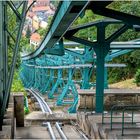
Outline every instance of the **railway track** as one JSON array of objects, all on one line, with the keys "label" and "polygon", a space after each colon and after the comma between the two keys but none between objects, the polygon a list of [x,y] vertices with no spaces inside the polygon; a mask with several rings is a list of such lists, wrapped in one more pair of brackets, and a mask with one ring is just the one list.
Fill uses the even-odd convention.
[{"label": "railway track", "polygon": [[[67,128],[69,129],[68,131],[66,127],[62,127],[65,129],[63,130],[60,123],[59,122],[55,122],[55,125],[54,125],[49,122],[45,122],[42,124],[46,126],[49,133],[51,139],[54,140],[61,139],[66,140],[70,139],[70,135],[69,134],[72,129],[75,130],[72,128],[73,126]],[[38,91],[35,90],[31,88],[32,89],[25,89],[28,91],[35,97],[38,102],[43,113],[46,113],[53,114],[52,110],[50,108],[43,98],[41,96]],[[82,132],[75,132],[75,134],[77,133],[77,136],[78,134],[80,139],[84,139],[88,140],[88,139]]]},{"label": "railway track", "polygon": [[[47,113],[48,111],[49,114],[53,114],[53,113],[47,104],[44,100],[39,94],[38,92],[32,89],[28,89],[29,92],[33,94],[33,95],[36,99],[38,102],[43,113]],[[56,137],[53,130],[52,126],[50,122],[45,122],[44,125],[46,125],[50,134],[51,139],[56,140]],[[67,140],[67,138],[63,131],[62,130],[60,124],[59,126],[59,122],[56,122],[55,125],[58,132],[63,140]]]}]

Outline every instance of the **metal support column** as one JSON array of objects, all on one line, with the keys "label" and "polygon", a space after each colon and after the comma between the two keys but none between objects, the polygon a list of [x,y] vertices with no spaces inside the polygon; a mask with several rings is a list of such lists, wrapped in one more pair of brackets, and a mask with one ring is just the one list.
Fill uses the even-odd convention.
[{"label": "metal support column", "polygon": [[[0,1],[0,20],[1,18],[0,23],[0,108],[1,108],[3,97],[3,92],[4,88],[3,90],[4,86],[3,79],[4,78],[3,75],[4,77],[3,72],[3,61],[4,63],[3,56],[3,3],[4,2]],[[1,123],[0,126],[2,125]]]},{"label": "metal support column", "polygon": [[104,88],[107,89],[108,89],[108,76],[107,67],[105,67],[104,70]]},{"label": "metal support column", "polygon": [[62,79],[62,69],[58,69],[58,74],[57,79],[54,85],[48,95],[49,100],[50,99],[54,98],[54,94],[56,90],[57,91],[59,86],[60,86],[62,90],[62,84],[64,83]]},{"label": "metal support column", "polygon": [[82,87],[80,88],[85,89],[89,89],[90,87],[89,83],[90,77],[90,68],[86,67],[84,68],[83,68],[82,81]]},{"label": "metal support column", "polygon": [[[6,7],[7,9],[6,3],[5,1],[1,1],[0,4],[0,20],[1,18],[0,23],[0,108],[2,108],[3,100],[4,97],[7,91],[7,83],[8,71],[7,67],[8,69],[8,65],[7,58],[8,60],[7,51],[7,39],[6,24],[7,18],[6,20],[7,15],[5,14],[7,14],[7,10]],[[0,131],[2,128],[2,123],[0,120]]]},{"label": "metal support column", "polygon": [[3,78],[4,88],[3,92],[4,90],[3,94],[5,95],[7,91],[7,87],[8,77],[8,53],[7,38],[7,33],[6,28],[8,19],[6,18],[8,17],[7,12],[7,5],[5,1],[3,1],[3,32],[2,30],[3,34],[3,42],[4,40],[3,45],[3,64],[4,62],[3,66],[4,64],[3,69],[3,75],[4,73]]},{"label": "metal support column", "polygon": [[96,65],[97,66],[96,71],[96,113],[101,113],[103,112],[104,102],[104,71],[105,57],[107,54],[109,50],[109,44],[108,46],[105,42],[105,28],[106,26],[102,23],[97,26],[97,41],[98,43],[97,47],[94,48],[97,58]]}]

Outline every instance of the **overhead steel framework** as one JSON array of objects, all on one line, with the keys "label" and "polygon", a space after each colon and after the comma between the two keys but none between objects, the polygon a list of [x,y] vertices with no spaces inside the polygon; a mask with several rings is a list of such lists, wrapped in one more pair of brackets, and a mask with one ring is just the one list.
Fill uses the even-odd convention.
[{"label": "overhead steel framework", "polygon": [[[135,25],[139,25],[137,21],[139,21],[139,17],[128,15],[130,14],[126,14],[120,13],[124,16],[120,16],[116,11],[111,11],[111,13],[116,13],[115,17],[117,18],[115,19],[109,19],[97,21],[74,27],[70,27],[71,23],[69,25],[69,22],[65,23],[65,21],[63,24],[63,20],[62,15],[59,21],[62,21],[61,25],[66,25],[67,29],[65,27],[63,34],[62,34],[58,37],[59,43],[57,44],[56,45],[57,41],[52,39],[51,40],[50,32],[52,28],[53,30],[53,26],[51,26],[49,31],[44,40],[41,44],[39,48],[33,53],[22,57],[24,61],[29,61],[35,59],[36,59],[37,53],[44,55],[42,54],[40,50],[44,51],[46,53],[51,54],[55,54],[62,55],[62,49],[64,53],[64,48],[63,37],[68,40],[85,45],[86,46],[90,49],[93,49],[96,54],[96,112],[101,112],[103,111],[104,81],[104,67],[105,59],[109,51],[113,49],[130,49],[128,50],[134,49],[138,49],[139,47],[138,42],[129,42],[125,43],[121,42],[116,44],[115,42],[111,43],[116,39],[122,34],[129,29],[139,28],[140,27]],[[86,1],[79,3],[83,6],[80,9],[75,17],[77,17],[83,11],[87,9],[90,9],[95,13],[108,16],[112,17],[110,16],[108,12],[109,9],[105,8],[113,1],[95,1],[85,2]],[[85,29],[90,27],[95,27],[97,30],[97,40],[95,41],[91,41],[75,36],[76,33],[80,30]],[[113,33],[107,38],[105,37],[106,27],[111,24],[120,24],[122,25],[118,30]],[[58,13],[61,12],[61,8],[65,5],[65,2],[60,3],[60,4],[54,19],[52,25],[56,25],[59,29],[60,25],[55,22],[58,16]],[[48,43],[49,41],[53,41],[55,42],[51,46],[47,45],[47,41]],[[69,14],[71,14],[71,12],[66,12],[65,16],[69,18]],[[77,3],[78,2],[74,2],[73,3],[76,7]],[[133,18],[131,19],[138,19],[136,20],[130,21],[131,17]],[[69,9],[70,8],[75,9],[71,7],[66,7]],[[47,40],[46,44],[45,40]]]},{"label": "overhead steel framework", "polygon": [[[105,65],[105,61],[111,59],[119,54],[123,54],[132,50],[133,49],[139,49],[139,41],[121,42],[117,43],[113,41],[130,28],[139,31],[140,19],[138,16],[131,15],[121,12],[110,9],[107,6],[113,1],[74,1],[69,0],[65,1],[61,1],[56,12],[51,24],[49,30],[44,39],[38,48],[33,53],[26,55],[22,57],[22,62],[21,67],[23,66],[24,70],[22,70],[21,76],[24,81],[25,86],[29,86],[34,85],[35,88],[37,88],[43,92],[47,90],[51,85],[55,85],[52,93],[51,91],[50,96],[54,95],[53,93],[58,85],[61,86],[64,84],[68,87],[63,89],[63,93],[65,93],[67,88],[68,90],[70,85],[76,85],[72,81],[73,72],[74,72],[73,68],[68,68],[70,73],[68,79],[68,83],[66,83],[64,79],[62,81],[62,68],[58,68],[58,75],[55,80],[56,81],[61,80],[58,84],[55,84],[53,80],[55,77],[55,73],[52,69],[49,74],[44,68],[50,66],[55,65],[59,66],[60,63],[66,62],[70,65],[78,65],[73,62],[76,61],[79,65],[92,64],[96,65],[96,112],[100,114],[103,110],[104,92],[104,83]],[[16,61],[19,48],[19,43],[27,11],[27,1],[21,1],[17,3],[10,1],[0,1],[0,53],[0,74],[1,72],[0,81],[0,129],[2,129],[2,124],[4,115],[8,101]],[[94,13],[105,16],[110,17],[116,19],[101,20],[74,27],[70,27],[76,18],[83,14],[86,9],[91,9]],[[64,38],[70,41],[72,41],[86,46],[87,50],[94,53],[96,55],[86,55],[70,50],[65,49],[63,40]],[[74,36],[78,31],[91,27],[95,27],[97,30],[97,40],[93,41],[87,40],[80,37]],[[106,27],[111,24],[119,24],[123,25],[118,30],[113,33],[107,38],[105,36]],[[7,37],[14,41],[12,45],[13,49],[13,55],[10,70],[8,70],[8,55],[7,51],[11,45],[8,44]],[[10,13],[13,13],[15,21],[15,27],[11,28],[8,25],[8,23],[12,17]],[[69,57],[70,62],[65,61],[68,60],[65,56],[59,59],[58,56],[61,56],[65,54],[65,52],[70,54]],[[89,71],[85,66],[85,71],[83,70],[84,75],[88,73],[90,76],[92,66]],[[109,51],[117,48],[118,52],[114,52],[108,57]],[[88,83],[84,81],[88,81],[87,76],[83,76],[83,84]],[[42,81],[46,78],[49,82],[45,83]],[[41,83],[35,84],[35,83],[36,78]],[[47,54],[57,55],[55,58]],[[90,56],[90,63],[88,62],[89,56]],[[28,70],[28,73],[24,73],[24,71]],[[62,101],[62,98],[59,98],[59,101]],[[9,13],[7,9],[11,9]],[[64,98],[67,94],[63,94]],[[77,62],[79,58],[80,63]],[[75,105],[77,103],[77,99],[75,102]],[[34,65],[33,67],[28,65]],[[36,75],[37,72],[40,75]],[[78,97],[74,95],[74,98]],[[71,89],[74,91],[76,89]],[[59,64],[56,63],[59,62]]]},{"label": "overhead steel framework", "polygon": [[[57,102],[56,101],[57,105],[70,104],[72,104],[70,108],[69,107],[69,112],[76,112],[76,108],[78,101],[78,95],[76,85],[78,85],[82,89],[88,89],[92,87],[95,87],[96,85],[95,81],[92,80],[94,75],[95,78],[96,60],[96,55],[93,49],[89,49],[86,45],[84,48],[76,49],[69,48],[65,49],[65,55],[61,56],[53,55],[48,55],[46,51],[44,51],[45,54],[36,59],[25,61],[27,60],[23,60],[21,67],[21,69],[20,76],[26,88],[33,88],[37,89],[43,94],[47,94],[49,99],[50,98],[56,98]],[[130,50],[113,50],[107,55],[105,59],[106,63],[110,61],[114,58],[132,51],[132,50],[128,49]],[[104,88],[108,88],[107,75],[107,67],[124,67],[127,65],[121,64],[105,64],[105,68],[104,77],[105,77],[104,84]],[[73,101],[66,101],[70,95],[73,95],[74,99]],[[73,42],[68,42],[70,43],[65,42],[64,45],[67,44],[70,46],[76,44]],[[122,46],[122,47],[125,46],[124,42]],[[81,44],[77,44],[75,45],[79,45]],[[56,95],[57,92],[57,97]]]}]

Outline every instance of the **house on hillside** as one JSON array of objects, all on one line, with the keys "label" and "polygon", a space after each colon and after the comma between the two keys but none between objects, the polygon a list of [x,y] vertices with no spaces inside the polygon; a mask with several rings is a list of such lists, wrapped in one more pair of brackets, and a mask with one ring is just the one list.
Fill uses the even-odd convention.
[{"label": "house on hillside", "polygon": [[33,33],[30,38],[30,45],[33,46],[38,47],[41,42],[41,36],[37,33]]}]

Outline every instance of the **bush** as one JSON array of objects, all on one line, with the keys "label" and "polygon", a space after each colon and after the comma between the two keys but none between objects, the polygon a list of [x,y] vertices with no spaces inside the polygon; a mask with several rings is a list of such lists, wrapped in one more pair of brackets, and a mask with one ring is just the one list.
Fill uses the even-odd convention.
[{"label": "bush", "polygon": [[135,77],[135,83],[138,85],[136,86],[140,86],[140,70],[139,68],[136,72]]},{"label": "bush", "polygon": [[21,81],[19,77],[19,72],[17,69],[14,74],[12,85],[11,91],[14,92],[25,92],[25,90]]},{"label": "bush", "polygon": [[24,94],[24,112],[25,114],[29,114],[30,112],[28,104],[28,100],[27,95]]},{"label": "bush", "polygon": [[28,107],[24,107],[24,112],[25,114],[29,114],[30,112],[29,108]]}]

